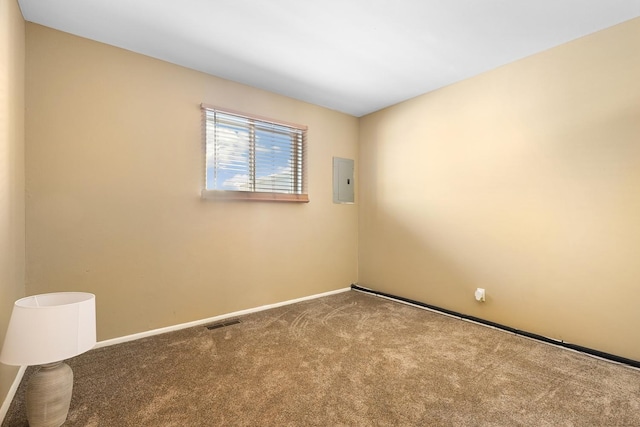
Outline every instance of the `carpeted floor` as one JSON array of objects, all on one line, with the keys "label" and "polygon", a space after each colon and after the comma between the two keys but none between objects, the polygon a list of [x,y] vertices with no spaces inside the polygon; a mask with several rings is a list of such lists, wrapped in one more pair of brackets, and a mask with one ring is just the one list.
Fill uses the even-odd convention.
[{"label": "carpeted floor", "polygon": [[[354,291],[348,292],[241,317],[242,323],[211,330],[201,326],[91,351],[68,361],[75,374],[75,389],[66,426],[435,426],[640,426],[640,371],[431,312]],[[26,426],[23,385],[33,369],[28,370],[2,427]]]}]

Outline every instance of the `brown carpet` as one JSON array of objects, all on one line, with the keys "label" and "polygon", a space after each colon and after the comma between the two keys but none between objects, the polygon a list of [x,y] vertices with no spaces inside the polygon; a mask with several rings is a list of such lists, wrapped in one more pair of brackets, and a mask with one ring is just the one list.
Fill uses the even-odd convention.
[{"label": "brown carpet", "polygon": [[[470,323],[354,291],[244,316],[242,323],[213,330],[197,327],[91,351],[68,362],[75,372],[75,389],[66,426],[527,426],[640,426],[640,371]],[[25,426],[24,380],[2,426]]]}]

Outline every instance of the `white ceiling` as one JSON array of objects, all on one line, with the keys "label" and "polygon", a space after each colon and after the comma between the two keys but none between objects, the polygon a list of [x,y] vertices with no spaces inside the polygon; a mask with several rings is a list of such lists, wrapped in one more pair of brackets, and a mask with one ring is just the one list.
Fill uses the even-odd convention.
[{"label": "white ceiling", "polygon": [[221,77],[354,115],[360,116],[630,19],[640,16],[640,0],[178,0],[18,0],[26,20],[181,65]]}]

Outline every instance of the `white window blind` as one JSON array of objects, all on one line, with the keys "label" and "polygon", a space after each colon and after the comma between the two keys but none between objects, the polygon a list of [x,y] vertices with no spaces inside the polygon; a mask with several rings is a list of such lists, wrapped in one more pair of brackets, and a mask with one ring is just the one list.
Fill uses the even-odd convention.
[{"label": "white window blind", "polygon": [[205,139],[206,161],[206,186],[203,195],[207,197],[222,198],[297,201],[307,201],[305,168],[306,162],[306,127],[272,120],[207,106],[202,104]]}]

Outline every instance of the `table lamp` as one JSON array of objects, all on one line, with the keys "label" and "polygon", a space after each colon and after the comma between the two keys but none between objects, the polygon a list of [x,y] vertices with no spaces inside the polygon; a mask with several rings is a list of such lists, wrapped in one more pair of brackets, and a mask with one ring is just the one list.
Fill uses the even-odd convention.
[{"label": "table lamp", "polygon": [[96,342],[95,295],[81,292],[59,292],[26,297],[15,302],[0,357],[0,362],[10,365],[43,365],[29,379],[26,396],[27,418],[31,427],[58,427],[65,422],[71,401],[73,382],[73,371],[63,360],[73,357],[93,348]]}]

